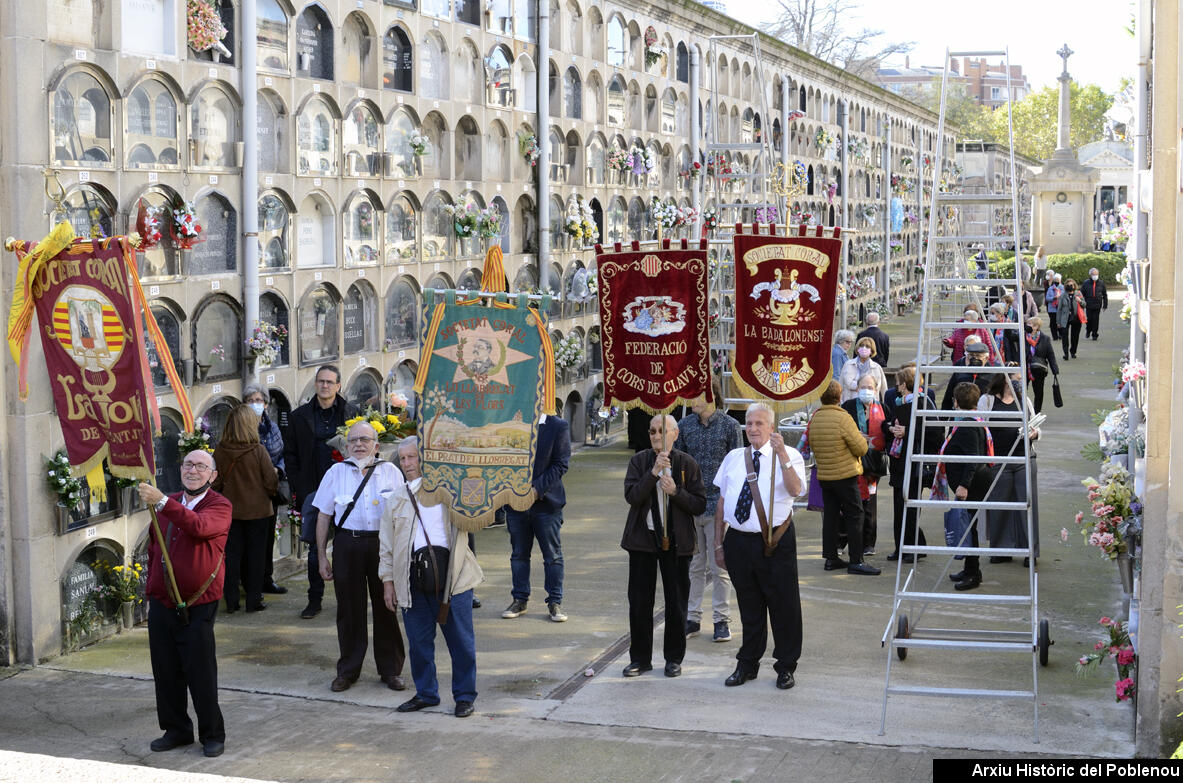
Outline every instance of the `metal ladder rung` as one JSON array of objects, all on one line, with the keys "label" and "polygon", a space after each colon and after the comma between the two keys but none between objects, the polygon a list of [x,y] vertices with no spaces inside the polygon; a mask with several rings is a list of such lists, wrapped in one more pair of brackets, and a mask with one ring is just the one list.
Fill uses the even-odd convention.
[{"label": "metal ladder rung", "polygon": [[982,689],[947,688],[916,686],[890,686],[886,689],[889,694],[959,697],[997,698],[1004,699],[1015,698],[1030,699],[1035,697],[1034,691],[1014,690]]},{"label": "metal ladder rung", "polygon": [[[964,416],[967,411],[930,408],[925,408],[914,411],[919,418],[951,418],[955,416]],[[974,412],[974,416],[985,419],[1008,420],[1022,421],[1023,411],[979,411]]]},{"label": "metal ladder rung", "polygon": [[1005,50],[992,50],[990,51],[952,51],[948,53],[948,57],[1006,57],[1009,53]]},{"label": "metal ladder rung", "polygon": [[971,194],[963,193],[959,194],[947,193],[938,193],[936,197],[938,202],[955,203],[998,203],[1003,202],[1012,203],[1014,197],[1010,194],[987,193],[979,194]]},{"label": "metal ladder rung", "polygon": [[706,150],[763,150],[765,145],[761,142],[745,142],[741,143],[719,142],[711,142],[706,145]]},{"label": "metal ladder rung", "polygon": [[[949,555],[955,555],[964,554],[965,547],[932,546],[926,545],[912,545],[904,544],[900,546],[902,552],[918,554]],[[1030,550],[1021,548],[990,548],[991,555],[1000,556],[1030,556]]]},{"label": "metal ladder rung", "polygon": [[1017,331],[1025,325],[1012,321],[1001,322],[986,322],[928,321],[925,325],[925,329],[938,329],[942,330],[963,328],[982,329],[989,331],[1000,329]]},{"label": "metal ladder rung", "polygon": [[937,236],[930,239],[937,244],[949,244],[975,242],[1001,243],[1014,241],[1014,236],[998,235],[963,235],[959,236]]},{"label": "metal ladder rung", "polygon": [[910,500],[907,505],[911,508],[947,509],[962,508],[974,510],[1025,511],[1029,510],[1029,504],[1025,502],[1009,501],[959,501],[950,499],[944,500]]},{"label": "metal ladder rung", "polygon": [[974,464],[986,461],[996,464],[1025,464],[1026,456],[1001,456],[985,457],[977,455],[950,455],[928,454],[913,454],[908,457],[909,461],[935,463],[940,462],[948,464]]},{"label": "metal ladder rung", "polygon": [[716,209],[725,209],[732,208],[737,209],[750,208],[757,209],[770,207],[775,205],[768,202],[728,202],[726,203],[716,203]]},{"label": "metal ladder rung", "polygon": [[929,639],[913,637],[894,637],[889,641],[893,647],[901,647],[914,648],[925,647],[939,649],[962,649],[987,650],[1001,652],[1017,652],[1031,654],[1033,645],[1030,638],[1022,642],[994,641],[962,639]]},{"label": "metal ladder rung", "polygon": [[[926,365],[922,365],[918,368],[919,372],[926,374],[936,373],[941,374],[954,374],[972,371],[972,374],[986,375],[1018,372],[1019,368],[993,365],[979,366]],[[960,411],[960,414],[973,413],[973,411]]]},{"label": "metal ladder rung", "polygon": [[992,287],[1001,284],[1017,282],[1012,278],[989,277],[979,278],[931,278],[925,277],[925,286],[933,285],[936,286],[946,285],[953,286]]},{"label": "metal ladder rung", "polygon": [[897,596],[897,601],[909,600],[933,602],[962,603],[961,602],[1003,605],[1030,605],[1031,601],[1029,596],[998,594],[969,593],[911,592],[901,591]]}]

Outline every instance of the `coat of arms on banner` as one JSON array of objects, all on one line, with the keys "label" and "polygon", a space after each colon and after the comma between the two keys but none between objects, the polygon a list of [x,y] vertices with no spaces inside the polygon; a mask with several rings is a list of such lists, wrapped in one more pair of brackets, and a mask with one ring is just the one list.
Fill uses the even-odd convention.
[{"label": "coat of arms on banner", "polygon": [[667,412],[675,406],[710,393],[709,345],[707,331],[706,247],[689,249],[685,241],[680,248],[671,249],[667,243],[662,248],[642,252],[637,244],[623,252],[618,244],[610,253],[597,248],[597,258],[605,405],[619,404],[628,407],[640,407],[653,413]]},{"label": "coat of arms on banner", "polygon": [[450,292],[444,301],[433,301],[436,292],[425,292],[422,362],[415,386],[420,395],[417,415],[423,471],[422,496],[451,503],[456,524],[467,529],[478,529],[492,522],[495,510],[505,504],[523,510],[532,504],[533,449],[543,402],[545,319],[522,298],[517,305],[499,301],[485,306],[474,301],[458,303]]},{"label": "coat of arms on banner", "polygon": [[734,358],[735,376],[752,394],[777,400],[810,399],[819,396],[826,380],[831,377],[830,356],[841,246],[840,229],[835,229],[833,237],[823,237],[819,228],[815,236],[779,236],[755,233],[735,235],[736,281],[736,346]]}]

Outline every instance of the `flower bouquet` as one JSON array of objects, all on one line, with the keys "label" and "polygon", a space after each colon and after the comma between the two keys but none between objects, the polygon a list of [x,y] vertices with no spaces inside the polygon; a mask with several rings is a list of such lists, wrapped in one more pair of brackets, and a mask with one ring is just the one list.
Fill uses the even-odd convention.
[{"label": "flower bouquet", "polygon": [[501,214],[495,207],[491,206],[478,212],[477,219],[477,231],[479,236],[483,238],[499,237],[501,233]]},{"label": "flower bouquet", "polygon": [[46,461],[47,471],[46,475],[50,488],[56,493],[61,504],[70,509],[77,508],[83,497],[83,485],[81,480],[74,476],[66,452],[62,449],[55,453],[53,457]]},{"label": "flower bouquet", "polygon": [[659,197],[654,197],[651,208],[651,213],[653,221],[665,232],[669,231],[677,225],[679,217],[679,211],[677,205],[671,201],[664,201]]},{"label": "flower bouquet", "polygon": [[284,324],[276,325],[263,321],[257,322],[251,337],[244,341],[250,357],[261,361],[263,365],[270,366],[279,358],[282,345],[287,339],[288,333]]},{"label": "flower bouquet", "polygon": [[1136,519],[1142,513],[1142,505],[1134,492],[1133,478],[1125,468],[1109,463],[1102,468],[1099,480],[1089,477],[1082,481],[1088,492],[1088,497],[1091,507],[1091,519],[1086,519],[1083,512],[1078,512],[1074,520],[1089,544],[1098,547],[1111,560],[1128,551],[1128,535],[1138,532],[1139,524]]},{"label": "flower bouquet", "polygon": [[1105,659],[1112,657],[1115,662],[1119,678],[1115,683],[1115,701],[1120,702],[1129,700],[1135,693],[1134,679],[1130,676],[1137,657],[1130,637],[1127,623],[1107,617],[1102,617],[1098,623],[1106,629],[1106,637],[1095,643],[1093,652],[1078,658],[1074,669],[1078,676],[1088,676],[1097,670]]},{"label": "flower bouquet", "polygon": [[629,161],[629,154],[625,152],[619,146],[613,146],[613,148],[607,152],[606,159],[607,167],[611,170],[627,173],[631,170],[631,165]]},{"label": "flower bouquet", "polygon": [[176,246],[182,249],[191,249],[199,240],[198,238],[203,229],[197,222],[194,205],[190,202],[185,202],[178,196],[174,201],[172,207],[172,220],[170,230],[170,234]]},{"label": "flower bouquet", "polygon": [[824,152],[829,150],[835,140],[834,135],[827,129],[822,127],[817,130],[815,137],[815,143],[818,148]]},{"label": "flower bouquet", "polygon": [[685,179],[693,180],[699,178],[701,171],[701,164],[696,161],[691,163],[690,168],[680,171],[679,176]]},{"label": "flower bouquet", "polygon": [[152,206],[139,199],[134,230],[140,235],[141,243],[138,250],[144,251],[156,247],[161,241],[163,237],[162,230],[162,214],[164,210],[164,206]]},{"label": "flower bouquet", "polygon": [[532,167],[536,166],[540,155],[540,150],[536,134],[519,134],[519,150],[528,164]]},{"label": "flower bouquet", "polygon": [[212,454],[214,450],[209,443],[210,437],[208,424],[202,416],[195,421],[194,430],[180,433],[177,440],[178,454],[182,457],[194,451],[205,451]]},{"label": "flower bouquet", "polygon": [[453,218],[453,225],[456,237],[463,239],[472,237],[478,231],[480,210],[471,203],[466,206],[445,205],[443,209],[446,214]]},{"label": "flower bouquet", "polygon": [[628,157],[629,171],[639,176],[644,176],[651,172],[655,166],[656,162],[651,150],[646,147],[634,146],[631,150]]},{"label": "flower bouquet", "polygon": [[768,206],[766,207],[756,207],[754,214],[755,218],[758,223],[765,223],[772,224],[777,222],[779,218],[779,211],[777,206]]},{"label": "flower bouquet", "polygon": [[196,52],[200,52],[215,48],[228,58],[232,52],[221,42],[228,32],[216,10],[208,0],[187,0],[187,45]]},{"label": "flower bouquet", "polygon": [[582,363],[584,356],[582,343],[578,335],[572,334],[566,336],[554,346],[554,352],[556,369],[564,370],[574,367]]},{"label": "flower bouquet", "polygon": [[420,157],[426,154],[429,150],[431,145],[430,140],[426,135],[418,131],[413,131],[408,138],[408,143],[414,156]]},{"label": "flower bouquet", "polygon": [[377,432],[379,443],[395,443],[405,437],[415,434],[416,426],[414,420],[406,415],[405,409],[396,409],[389,413],[384,414],[368,406],[363,413],[345,421],[343,425],[337,429],[337,435],[344,441],[347,437],[349,429],[359,422],[367,422]]},{"label": "flower bouquet", "polygon": [[102,569],[103,583],[95,589],[99,597],[121,604],[130,602],[135,603],[143,603],[142,592],[146,576],[142,565],[138,563],[126,566],[122,565],[113,566],[101,561],[95,564]]},{"label": "flower bouquet", "polygon": [[702,216],[702,224],[704,229],[708,231],[714,230],[718,227],[719,217],[718,211],[713,208],[704,209]]},{"label": "flower bouquet", "polygon": [[647,69],[651,67],[663,58],[667,54],[664,48],[656,46],[657,40],[657,33],[653,27],[648,27],[644,35],[645,53],[645,68]]}]

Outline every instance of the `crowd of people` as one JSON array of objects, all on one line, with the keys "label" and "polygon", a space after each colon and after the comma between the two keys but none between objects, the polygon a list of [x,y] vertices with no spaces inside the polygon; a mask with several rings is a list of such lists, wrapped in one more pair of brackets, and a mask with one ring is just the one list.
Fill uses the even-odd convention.
[{"label": "crowd of people", "polygon": [[[785,443],[770,407],[757,401],[746,409],[743,426],[722,407],[719,382],[680,419],[662,414],[648,420],[648,441],[630,460],[622,491],[629,508],[620,544],[628,554],[629,660],[622,675],[637,677],[653,669],[653,624],[657,579],[661,575],[666,617],[662,651],[666,677],[679,677],[688,639],[702,632],[707,586],[711,591],[711,639],[722,644],[732,639],[732,590],[743,635],[728,687],[756,679],[771,626],[777,688],[793,688],[802,639],[793,502],[808,493],[810,506],[822,511],[822,568],[874,577],[880,481],[893,488],[891,561],[915,562],[903,544],[927,545],[909,500],[928,491],[960,500],[1024,500],[1036,483],[1035,462],[989,466],[989,456],[1022,454],[1021,438],[1038,439],[1038,429],[980,421],[980,412],[1042,410],[1046,378],[1060,375],[1053,339],[1060,338],[1065,359],[1076,355],[1080,327],[1095,341],[1108,296],[1094,269],[1083,287],[1048,272],[1045,303],[1051,337],[1032,302],[1000,292],[984,311],[975,305],[964,307],[960,326],[946,338],[952,372],[939,407],[957,412],[935,426],[913,425],[914,407],[936,408],[937,396],[911,362],[900,367],[888,385],[889,338],[872,312],[862,333],[839,329],[834,338],[832,376],[798,446]],[[218,704],[213,625],[221,599],[227,613],[266,610],[264,594],[285,592],[270,573],[277,507],[288,503],[302,511],[301,538],[308,543],[308,596],[300,617],[311,620],[322,611],[326,581],[333,581],[339,654],[330,689],[340,693],[358,681],[372,636],[374,662],[382,684],[401,692],[408,657],[415,694],[397,708],[408,713],[441,703],[434,656],[437,626],[450,652],[455,716],[473,715],[476,698],[475,589],[483,578],[471,536],[459,530],[446,503],[425,506],[418,497],[421,479],[417,439],[401,442],[395,462],[380,458],[377,432],[363,420],[348,427],[344,459],[335,462],[330,443],[358,411],[341,396],[338,368],[326,364],[316,372],[314,397],[291,413],[285,433],[266,415],[266,389],[249,384],[213,454],[198,450],[183,456],[180,492],[168,497],[144,483],[139,494],[158,514],[165,544],[151,540],[148,586],[150,647],[162,736],[150,746],[159,752],[194,742],[185,693],[191,694],[204,753],[220,755],[226,734]],[[567,422],[553,415],[539,420],[530,508],[502,510],[510,540],[511,601],[500,617],[511,620],[529,611],[532,546],[541,552],[548,619],[564,622],[561,532],[571,445]],[[1037,505],[1032,494],[1032,540],[1024,513],[947,511],[944,528],[976,547],[980,522],[991,547],[1039,551]],[[983,580],[978,556],[966,556],[962,570],[952,575],[957,590],[974,590]],[[982,458],[941,460],[908,471],[908,452]],[[1026,351],[1027,378],[1019,376],[1021,352]],[[1023,320],[1024,330],[1002,327]]]}]

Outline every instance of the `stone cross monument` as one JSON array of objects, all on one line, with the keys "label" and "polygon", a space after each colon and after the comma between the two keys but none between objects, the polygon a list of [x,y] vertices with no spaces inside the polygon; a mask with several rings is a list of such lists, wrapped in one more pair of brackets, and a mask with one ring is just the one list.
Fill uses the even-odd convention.
[{"label": "stone cross monument", "polygon": [[1057,78],[1060,84],[1059,93],[1058,138],[1056,153],[1063,151],[1071,152],[1069,139],[1070,131],[1070,85],[1071,79],[1067,67],[1067,59],[1074,53],[1066,44],[1055,53],[1063,59],[1063,69],[1061,75]]},{"label": "stone cross monument", "polygon": [[1094,196],[1100,177],[1098,170],[1080,164],[1070,141],[1070,94],[1071,80],[1066,63],[1073,52],[1066,43],[1056,53],[1063,61],[1063,70],[1059,77],[1058,141],[1055,151],[1040,169],[1033,169],[1030,181],[1032,201],[1031,249],[1042,245],[1048,254],[1061,253],[1088,252],[1093,249]]}]

